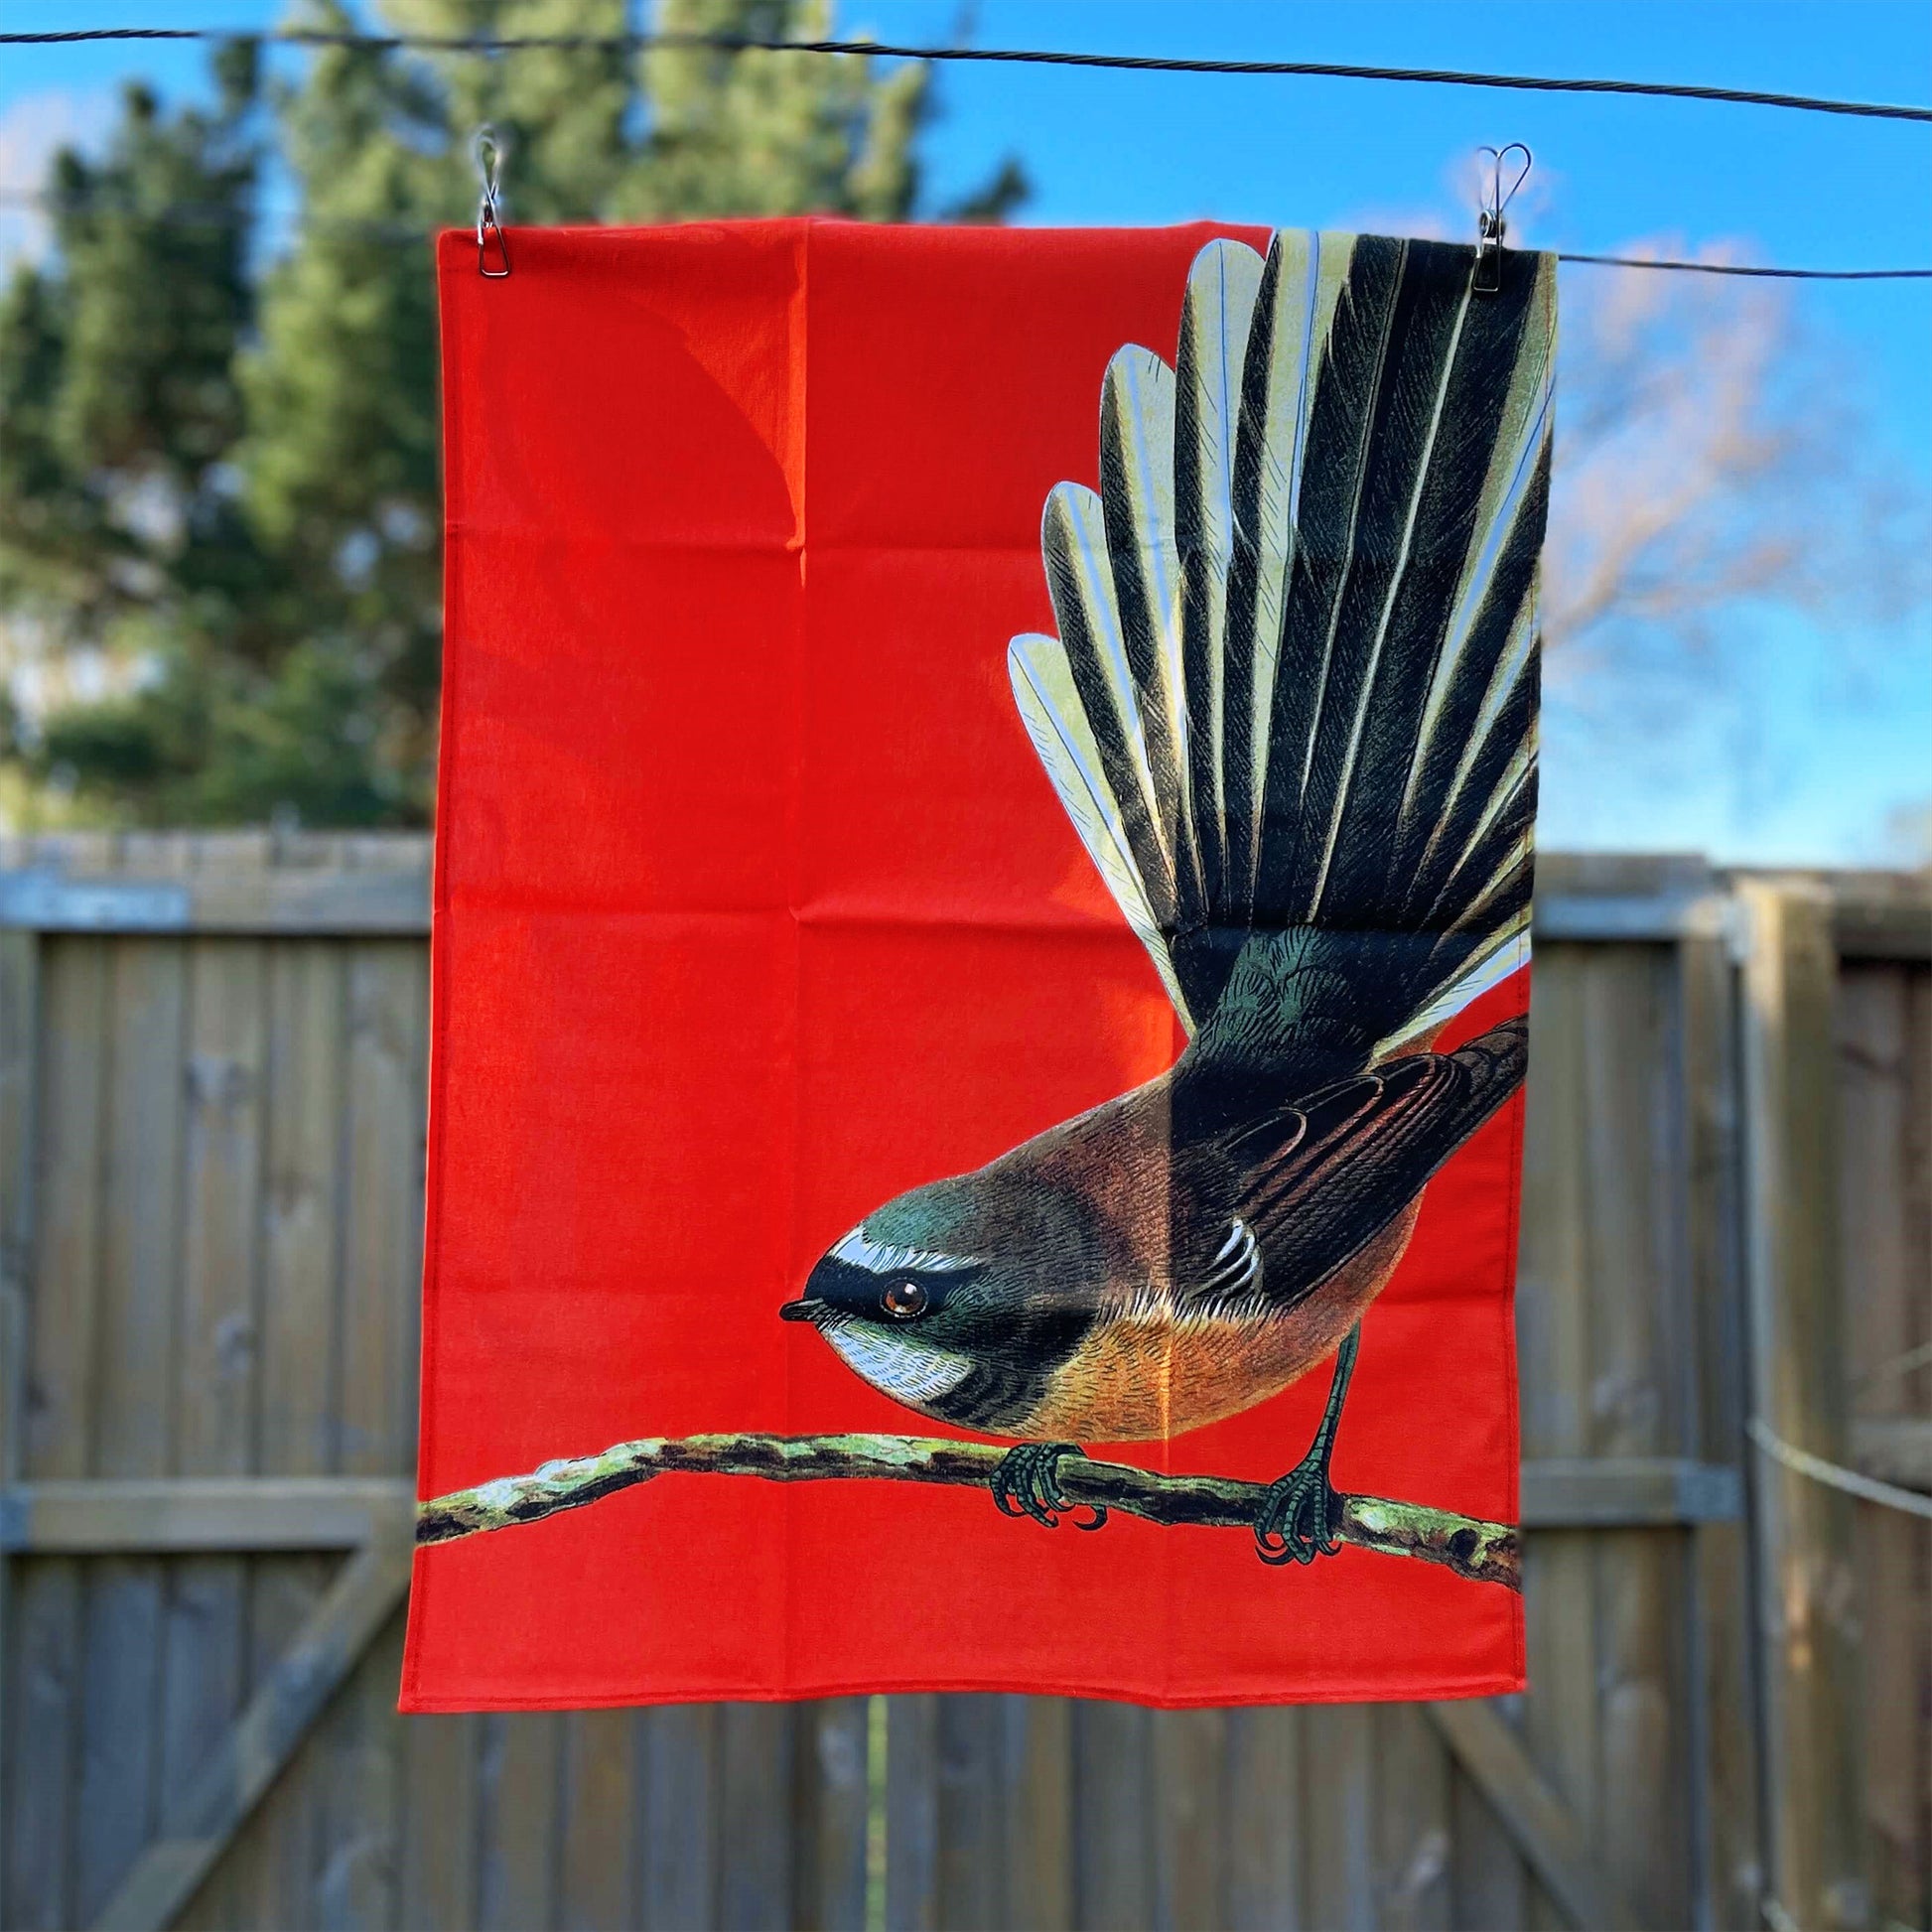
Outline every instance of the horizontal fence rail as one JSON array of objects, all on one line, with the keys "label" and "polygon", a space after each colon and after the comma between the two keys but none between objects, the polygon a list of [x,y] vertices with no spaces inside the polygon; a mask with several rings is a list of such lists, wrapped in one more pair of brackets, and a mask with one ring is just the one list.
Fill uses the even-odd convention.
[{"label": "horizontal fence rail", "polygon": [[[431,916],[431,856],[428,838],[399,835],[337,843],[322,837],[250,840],[232,857],[219,837],[122,835],[87,850],[69,838],[0,839],[0,926],[51,933],[335,936],[427,935]],[[1544,942],[1671,943],[1694,936],[1736,939],[1737,906],[1729,885],[1750,873],[1719,874],[1697,860],[1594,858],[1556,854],[1541,860],[1533,931]],[[1831,897],[1837,951],[1846,958],[1932,959],[1932,915],[1923,875],[1781,873],[1767,877],[1818,884]],[[164,872],[199,856],[205,861],[183,877]],[[344,852],[362,861],[346,868],[338,861]]]}]

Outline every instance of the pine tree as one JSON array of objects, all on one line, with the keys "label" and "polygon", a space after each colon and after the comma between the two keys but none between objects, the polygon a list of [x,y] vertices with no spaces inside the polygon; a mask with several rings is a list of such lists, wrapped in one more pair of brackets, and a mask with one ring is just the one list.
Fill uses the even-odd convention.
[{"label": "pine tree", "polygon": [[[316,51],[295,85],[263,86],[254,48],[236,42],[215,56],[216,104],[166,115],[150,93],[134,88],[101,161],[61,156],[48,191],[55,245],[47,264],[18,270],[0,305],[0,613],[40,700],[6,719],[17,795],[75,815],[148,822],[234,823],[291,815],[313,825],[420,824],[430,815],[441,635],[435,310],[426,234],[474,207],[473,129],[492,123],[514,156],[509,211],[517,221],[601,221],[827,210],[873,219],[906,218],[915,206],[925,70],[846,57],[684,48],[541,50],[489,57],[336,46]],[[382,17],[399,31],[431,35],[621,35],[627,0],[387,0]],[[670,30],[809,39],[830,33],[827,11],[810,0],[661,0],[656,23]],[[284,246],[264,246],[271,144],[297,193]],[[956,216],[998,219],[1026,189],[1011,163]],[[338,0],[308,0],[300,23],[341,32],[357,24]]]}]

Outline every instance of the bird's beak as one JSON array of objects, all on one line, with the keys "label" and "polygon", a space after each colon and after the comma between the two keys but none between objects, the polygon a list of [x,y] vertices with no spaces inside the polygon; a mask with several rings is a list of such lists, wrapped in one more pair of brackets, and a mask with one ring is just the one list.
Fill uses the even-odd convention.
[{"label": "bird's beak", "polygon": [[778,1311],[780,1319],[790,1321],[813,1321],[826,1305],[815,1297],[805,1297],[783,1304]]}]

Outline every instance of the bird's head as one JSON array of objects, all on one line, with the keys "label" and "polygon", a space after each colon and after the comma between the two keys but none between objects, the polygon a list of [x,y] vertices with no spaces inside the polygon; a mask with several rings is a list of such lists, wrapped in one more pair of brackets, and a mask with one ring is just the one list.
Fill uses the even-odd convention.
[{"label": "bird's head", "polygon": [[835,1243],[813,1267],[800,1297],[780,1308],[782,1319],[811,1322],[856,1372],[894,1399],[930,1414],[947,1416],[946,1399],[966,1381],[999,1331],[1004,1301],[997,1258],[971,1238],[972,1202],[963,1181],[936,1182],[887,1202]]},{"label": "bird's head", "polygon": [[779,1310],[783,1319],[812,1323],[855,1372],[892,1399],[938,1420],[997,1433],[1019,1433],[1056,1366],[1073,1350],[1095,1316],[1101,1280],[1090,1214],[1064,1189],[1000,1166],[916,1187],[875,1210],[831,1247],[812,1269],[800,1297]]}]

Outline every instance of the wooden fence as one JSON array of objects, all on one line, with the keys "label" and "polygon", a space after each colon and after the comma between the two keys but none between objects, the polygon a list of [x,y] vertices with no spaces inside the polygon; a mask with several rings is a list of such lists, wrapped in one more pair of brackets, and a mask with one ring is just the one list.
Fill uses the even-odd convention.
[{"label": "wooden fence", "polygon": [[1748,1448],[1749,1419],[1800,1449],[1925,1488],[1932,1450],[1932,905],[1924,879],[1726,881],[1687,861],[1545,862],[1520,1309],[1531,1694],[1493,1703],[1160,1713],[1096,1702],[969,1696],[405,1721],[394,1715],[411,1483],[426,1013],[426,849],[409,839],[66,837],[0,849],[1,1545],[0,1921],[6,1926],[1654,1927],[1927,1923],[1932,1909],[1932,1524],[1847,1497]]}]

